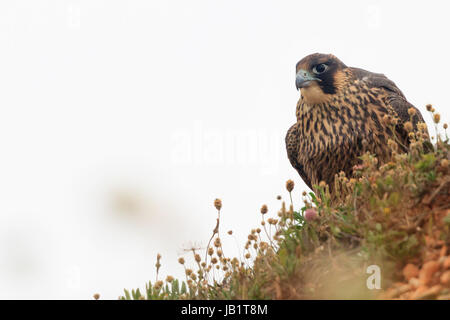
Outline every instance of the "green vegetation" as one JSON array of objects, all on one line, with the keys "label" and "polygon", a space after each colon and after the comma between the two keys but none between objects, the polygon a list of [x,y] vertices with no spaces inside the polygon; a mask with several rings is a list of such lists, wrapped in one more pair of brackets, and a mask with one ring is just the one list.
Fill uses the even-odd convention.
[{"label": "green vegetation", "polygon": [[[267,206],[263,205],[261,209],[261,225],[249,233],[243,256],[231,258],[224,255],[219,232],[221,201],[217,198],[214,205],[218,213],[217,223],[203,259],[197,249],[193,248],[192,253],[196,266],[195,270],[187,268],[184,258],[180,258],[179,262],[185,270],[186,279],[178,280],[170,276],[164,281],[158,280],[154,283],[148,283],[144,293],[139,290],[126,291],[122,299],[340,299],[352,298],[363,299],[386,298],[448,298],[450,291],[450,283],[445,276],[449,261],[447,249],[450,245],[450,196],[450,171],[449,167],[450,147],[445,123],[444,133],[432,138],[433,150],[426,148],[428,131],[425,124],[420,124],[414,133],[409,125],[411,145],[408,153],[397,153],[396,143],[388,142],[392,152],[392,161],[380,165],[374,155],[366,154],[361,157],[361,164],[356,166],[352,177],[346,177],[343,173],[337,174],[333,194],[329,193],[329,187],[323,183],[317,186],[314,193],[302,193],[303,203],[298,211],[291,198],[287,205],[279,196],[281,207],[276,216],[270,217]],[[381,268],[382,290],[369,290],[366,285],[368,266],[374,264]],[[438,264],[436,275],[427,280],[421,272],[426,264],[434,261]],[[426,106],[433,116],[437,133],[440,118],[431,106]],[[290,180],[285,184],[290,196],[294,190],[294,183]],[[406,265],[419,273],[409,276],[404,269]],[[156,262],[157,274],[161,265],[159,255]]]}]

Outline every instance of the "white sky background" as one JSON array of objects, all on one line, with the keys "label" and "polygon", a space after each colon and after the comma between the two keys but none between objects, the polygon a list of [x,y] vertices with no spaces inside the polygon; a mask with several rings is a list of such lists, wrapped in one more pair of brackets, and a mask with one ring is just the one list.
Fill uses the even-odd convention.
[{"label": "white sky background", "polygon": [[0,9],[0,298],[89,299],[97,291],[105,298],[115,299],[127,288],[141,287],[155,276],[155,255],[163,254],[161,275],[183,275],[176,259],[191,242],[206,245],[215,223],[214,198],[219,197],[224,201],[221,226],[226,254],[237,253],[236,240],[226,238],[225,232],[232,228],[242,249],[248,231],[259,224],[259,207],[266,202],[272,215],[280,207],[275,195],[282,194],[286,199],[285,180],[295,179],[297,207],[304,184],[288,162],[284,147],[284,133],[295,120],[295,106],[299,95],[295,88],[295,63],[303,57],[314,52],[333,53],[348,65],[386,74],[423,113],[429,125],[431,120],[424,107],[428,102],[435,105],[445,121],[449,120],[448,78],[450,74],[448,33],[450,29],[448,3],[444,1],[230,1],[34,1],[2,1]]}]

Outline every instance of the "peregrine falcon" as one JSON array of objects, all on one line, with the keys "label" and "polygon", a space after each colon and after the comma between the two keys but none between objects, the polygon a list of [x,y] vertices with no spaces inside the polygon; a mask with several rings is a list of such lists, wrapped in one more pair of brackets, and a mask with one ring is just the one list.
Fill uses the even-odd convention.
[{"label": "peregrine falcon", "polygon": [[[419,122],[423,122],[422,115],[405,97],[398,87],[383,74],[374,73],[358,68],[348,67],[336,57],[330,54],[315,53],[305,57],[296,64],[296,87],[301,91],[301,97],[297,104],[296,113],[297,122],[288,130],[285,140],[288,157],[292,165],[310,188],[324,180],[332,189],[335,175],[341,171],[350,176],[354,166],[360,162],[359,157],[367,151],[378,156],[380,162],[386,162],[391,153],[388,144],[388,138],[397,141],[400,149],[405,152],[409,144],[408,134],[403,125],[409,120],[416,127]],[[386,115],[398,119],[396,125],[387,125],[383,119]],[[407,113],[412,107],[415,112]]]}]

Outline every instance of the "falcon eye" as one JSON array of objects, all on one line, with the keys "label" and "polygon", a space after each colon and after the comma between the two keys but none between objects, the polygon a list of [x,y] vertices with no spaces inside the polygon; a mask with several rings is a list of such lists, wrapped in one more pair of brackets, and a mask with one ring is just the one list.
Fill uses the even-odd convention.
[{"label": "falcon eye", "polygon": [[321,64],[317,64],[319,65],[314,66],[313,71],[315,74],[319,74],[323,73],[328,69],[328,65],[327,65],[323,63]]}]

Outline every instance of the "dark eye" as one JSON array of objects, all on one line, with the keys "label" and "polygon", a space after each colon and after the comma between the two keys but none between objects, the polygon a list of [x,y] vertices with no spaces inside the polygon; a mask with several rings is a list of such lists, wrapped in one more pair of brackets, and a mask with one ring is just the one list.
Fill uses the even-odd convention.
[{"label": "dark eye", "polygon": [[327,65],[323,63],[321,64],[317,64],[319,65],[314,66],[313,71],[315,74],[319,74],[323,73],[328,69],[328,65]]}]

